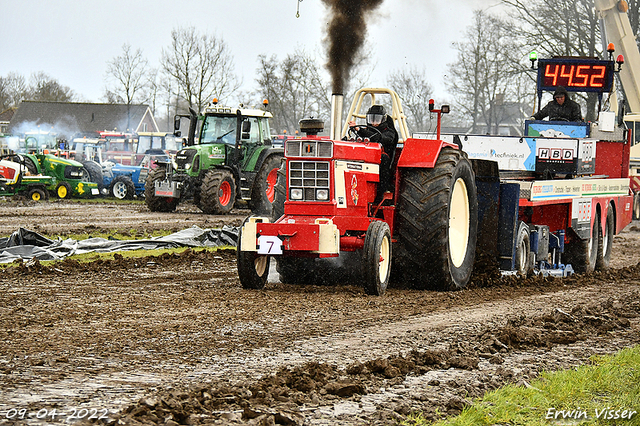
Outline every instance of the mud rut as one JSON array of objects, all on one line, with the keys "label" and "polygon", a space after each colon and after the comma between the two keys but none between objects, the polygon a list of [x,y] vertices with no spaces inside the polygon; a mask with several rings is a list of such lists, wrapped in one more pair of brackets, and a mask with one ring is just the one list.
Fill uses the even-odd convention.
[{"label": "mud rut", "polygon": [[[541,371],[583,364],[590,355],[610,353],[640,343],[640,229],[634,221],[613,243],[612,270],[560,280],[536,278],[526,280],[502,279],[488,274],[476,276],[468,290],[446,293],[410,290],[397,283],[384,298],[366,296],[361,288],[342,281],[339,285],[292,286],[271,281],[263,291],[242,291],[235,268],[235,251],[227,250],[211,253],[193,251],[140,259],[117,259],[83,264],[68,260],[46,268],[34,261],[8,269],[0,275],[0,384],[0,424],[37,424],[66,422],[72,412],[85,408],[108,414],[106,419],[80,421],[113,424],[395,424],[413,411],[423,411],[429,419],[457,413],[474,398],[505,383],[527,383]],[[149,231],[155,229],[179,230],[192,225],[208,228],[239,224],[248,211],[238,210],[228,217],[204,215],[191,206],[182,206],[173,214],[151,214],[143,204],[107,205],[55,202],[32,205],[13,202],[0,203],[0,236],[5,236],[21,226],[44,233],[70,234],[105,229]],[[26,410],[32,417],[8,419],[11,408]],[[36,420],[35,413],[55,410],[63,416]]]}]

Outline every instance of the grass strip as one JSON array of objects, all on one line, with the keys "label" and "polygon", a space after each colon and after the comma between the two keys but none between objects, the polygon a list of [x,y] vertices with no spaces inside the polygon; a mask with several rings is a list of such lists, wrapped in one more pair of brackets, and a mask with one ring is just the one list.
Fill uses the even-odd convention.
[{"label": "grass strip", "polygon": [[440,426],[523,425],[627,425],[631,426],[640,425],[640,345],[609,356],[592,356],[587,364],[574,369],[552,372],[544,372],[528,386],[508,385],[488,393],[463,410],[459,416],[435,422],[428,421],[420,414],[411,415],[404,425],[419,426],[425,425]]}]

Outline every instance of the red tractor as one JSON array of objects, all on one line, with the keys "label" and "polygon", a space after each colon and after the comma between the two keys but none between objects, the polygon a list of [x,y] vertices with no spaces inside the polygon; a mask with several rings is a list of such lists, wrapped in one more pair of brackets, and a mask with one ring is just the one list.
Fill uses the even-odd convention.
[{"label": "red tractor", "polygon": [[[394,91],[386,89],[362,89],[357,92],[344,126],[340,130],[342,97],[337,94],[332,98],[332,138],[316,136],[323,129],[312,121],[301,121],[302,131],[307,133],[307,137],[285,140],[285,160],[279,172],[273,218],[249,216],[241,228],[238,247],[238,271],[243,288],[264,288],[268,274],[271,256],[276,258],[278,271],[283,282],[304,282],[317,272],[316,259],[336,257],[345,252],[361,253],[364,288],[368,294],[382,295],[387,287],[392,267],[406,281],[418,287],[448,290],[464,288],[470,279],[475,257],[478,220],[478,204],[474,171],[471,163],[458,145],[441,141],[410,138],[400,100]],[[399,135],[398,148],[392,158],[394,190],[375,203],[380,179],[381,145],[358,137],[349,121],[362,121],[364,105],[376,105],[376,96],[390,99],[391,109],[389,114]],[[431,111],[437,114],[439,135],[441,113],[448,113],[448,105],[436,110],[431,102]]]},{"label": "red tractor", "polygon": [[[309,283],[316,277],[329,275],[327,258],[337,257],[350,263],[361,263],[360,276],[367,294],[383,295],[391,274],[416,287],[449,290],[464,288],[469,281],[476,257],[496,266],[504,274],[561,276],[609,268],[613,236],[630,224],[634,202],[629,176],[631,134],[611,111],[600,111],[598,122],[526,121],[524,136],[440,135],[440,117],[449,107],[430,108],[438,117],[436,133],[410,137],[398,95],[388,89],[363,89],[357,92],[346,123],[364,119],[363,106],[378,104],[375,96],[388,96],[391,101],[379,102],[391,106],[390,116],[400,136],[396,151],[391,153],[393,190],[379,199],[380,171],[386,171],[381,163],[382,145],[362,138],[347,124],[339,128],[342,97],[333,97],[331,138],[317,136],[321,128],[308,121],[300,122],[307,137],[285,140],[285,160],[278,174],[273,217],[249,217],[242,226],[238,247],[238,274],[244,288],[262,288],[266,283],[271,257],[275,257],[281,281],[288,283]],[[569,91],[595,92],[599,98],[613,90],[614,61],[563,57],[538,61],[538,105],[544,92],[552,92],[561,84]],[[592,77],[582,74],[573,80],[569,72],[590,72]],[[351,262],[350,251],[359,259]]]}]

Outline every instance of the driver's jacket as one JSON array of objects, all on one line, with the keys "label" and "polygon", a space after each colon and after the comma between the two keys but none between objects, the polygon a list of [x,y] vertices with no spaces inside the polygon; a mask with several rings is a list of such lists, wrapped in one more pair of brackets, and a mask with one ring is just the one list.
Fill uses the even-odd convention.
[{"label": "driver's jacket", "polygon": [[548,116],[550,120],[554,121],[557,120],[578,121],[582,121],[581,111],[579,104],[565,96],[565,101],[562,106],[554,99],[548,103],[545,107],[532,116],[537,120],[541,120]]},{"label": "driver's jacket", "polygon": [[381,132],[378,132],[370,128],[364,127],[360,127],[357,132],[359,137],[367,138],[371,141],[381,143],[385,152],[389,157],[393,158],[392,154],[395,151],[398,140],[398,134],[393,125],[393,120],[387,116],[387,120],[375,128]]}]

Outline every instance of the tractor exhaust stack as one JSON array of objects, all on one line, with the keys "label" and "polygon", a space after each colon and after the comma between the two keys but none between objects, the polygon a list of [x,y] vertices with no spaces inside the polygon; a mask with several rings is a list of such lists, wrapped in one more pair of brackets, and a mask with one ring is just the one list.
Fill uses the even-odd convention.
[{"label": "tractor exhaust stack", "polygon": [[341,137],[341,133],[343,102],[343,94],[337,93],[333,93],[331,99],[331,121],[330,136],[332,140],[339,140]]}]

